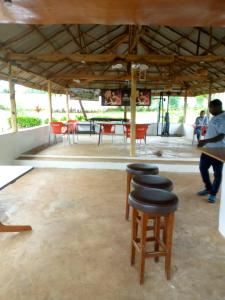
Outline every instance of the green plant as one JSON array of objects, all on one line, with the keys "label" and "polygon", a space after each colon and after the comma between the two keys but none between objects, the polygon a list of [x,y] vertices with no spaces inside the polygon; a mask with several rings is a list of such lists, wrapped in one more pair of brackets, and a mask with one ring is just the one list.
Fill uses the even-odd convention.
[{"label": "green plant", "polygon": [[83,115],[77,115],[76,117],[75,115],[75,120],[81,121],[85,121],[85,119]]},{"label": "green plant", "polygon": [[67,121],[67,117],[66,116],[62,116],[64,117],[60,118],[60,121]]},{"label": "green plant", "polygon": [[[41,124],[41,119],[39,118],[24,116],[19,116],[16,118],[17,122],[17,126],[20,128],[27,128],[31,127],[40,126]],[[11,118],[8,119],[9,123],[10,125],[11,123]]]},{"label": "green plant", "polygon": [[[49,124],[49,118],[48,118],[44,120],[44,124]],[[58,122],[59,120],[55,118],[52,118],[52,122]]]}]

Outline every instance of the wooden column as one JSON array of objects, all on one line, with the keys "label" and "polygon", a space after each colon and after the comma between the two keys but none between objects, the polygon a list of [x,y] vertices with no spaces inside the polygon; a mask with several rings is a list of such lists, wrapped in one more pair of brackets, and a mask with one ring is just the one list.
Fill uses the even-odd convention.
[{"label": "wooden column", "polygon": [[[209,104],[211,100],[212,96],[212,83],[211,79],[209,83],[209,87],[208,102],[208,106],[209,108]],[[207,116],[209,117],[210,116],[209,109],[208,107],[207,109]]]},{"label": "wooden column", "polygon": [[69,113],[69,93],[67,88],[66,90],[66,108],[67,120],[71,119],[70,118]]},{"label": "wooden column", "polygon": [[79,103],[84,117],[85,119],[86,120],[87,120],[87,116],[83,105],[82,102],[83,101],[79,99]]},{"label": "wooden column", "polygon": [[51,86],[51,82],[52,81],[48,80],[48,93],[49,107],[49,123],[52,122],[52,99]]},{"label": "wooden column", "polygon": [[185,89],[184,104],[184,112],[183,119],[183,123],[186,123],[187,107],[187,89]]},{"label": "wooden column", "polygon": [[11,111],[11,123],[12,131],[15,132],[17,131],[17,125],[16,116],[17,118],[16,109],[15,90],[15,85],[13,81],[13,76],[12,67],[13,66],[9,65],[9,78],[8,76],[9,84],[10,99]]},{"label": "wooden column", "polygon": [[130,156],[135,157],[136,155],[136,80],[137,70],[131,67],[131,99],[130,103],[131,111],[131,130],[130,149]]}]

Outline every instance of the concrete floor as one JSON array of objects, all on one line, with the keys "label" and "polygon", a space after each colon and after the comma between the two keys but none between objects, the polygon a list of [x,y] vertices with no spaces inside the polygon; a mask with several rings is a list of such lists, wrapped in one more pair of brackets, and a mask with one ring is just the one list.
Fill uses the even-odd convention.
[{"label": "concrete floor", "polygon": [[207,203],[205,198],[199,198],[194,194],[202,185],[198,174],[165,174],[174,181],[175,191],[180,198],[180,207],[176,214],[174,238],[173,265],[173,276],[171,281],[165,280],[163,258],[157,265],[151,260],[147,260],[146,269],[145,284],[141,287],[138,282],[138,263],[134,268],[129,265],[130,245],[130,222],[124,221],[125,172],[119,171],[91,170],[35,169],[12,185],[0,192],[0,202],[7,214],[2,214],[1,219],[8,223],[32,224],[33,232],[16,234],[0,233],[0,251],[1,255],[0,270],[0,280],[1,284],[0,295],[1,300],[146,300],[164,299],[171,300],[221,300],[225,299],[225,240],[219,233],[217,229],[219,203],[212,205]]},{"label": "concrete floor", "polygon": [[[40,148],[34,149],[24,154],[34,155],[51,156],[63,156],[67,157],[70,156],[101,157],[129,157],[130,149],[129,144],[125,145],[122,136],[115,136],[113,144],[110,136],[104,136],[103,143],[99,146],[97,145],[98,137],[97,135],[92,136],[86,135],[79,135],[79,139],[76,144],[71,144],[65,143],[65,145],[61,142],[55,145],[47,146]],[[156,137],[152,136],[147,138],[147,144],[145,147],[142,141],[142,145],[137,144],[137,158],[150,159],[159,158],[158,153],[160,150],[161,154],[160,158],[172,160],[175,159],[179,159],[183,160],[190,159],[199,159],[199,153],[196,149],[196,146],[193,147],[190,140],[186,139],[183,137]]]}]

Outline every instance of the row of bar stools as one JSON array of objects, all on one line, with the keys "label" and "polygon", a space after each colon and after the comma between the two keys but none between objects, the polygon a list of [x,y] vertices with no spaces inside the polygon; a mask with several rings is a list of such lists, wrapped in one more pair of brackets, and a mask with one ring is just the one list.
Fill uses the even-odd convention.
[{"label": "row of bar stools", "polygon": [[[132,226],[131,255],[131,265],[135,264],[135,248],[141,253],[140,274],[140,285],[144,282],[145,259],[153,257],[157,259],[161,256],[165,256],[165,270],[167,279],[170,279],[171,273],[171,262],[172,240],[173,231],[174,213],[178,205],[178,199],[176,195],[168,191],[153,188],[151,189],[139,189],[131,192],[129,196],[129,205],[133,207]],[[156,220],[152,237],[147,237],[148,219],[153,218]],[[162,240],[160,234],[160,218],[164,218],[164,228],[165,234]],[[154,251],[146,251],[146,242],[154,242]],[[138,238],[138,226],[140,226],[140,238]]]},{"label": "row of bar stools", "polygon": [[131,190],[131,181],[134,175],[157,175],[159,172],[159,170],[157,166],[152,164],[134,163],[135,164],[131,164],[127,165],[126,171],[127,173],[127,185],[126,202],[125,217],[127,221],[129,218],[129,205],[128,200],[129,194]]}]

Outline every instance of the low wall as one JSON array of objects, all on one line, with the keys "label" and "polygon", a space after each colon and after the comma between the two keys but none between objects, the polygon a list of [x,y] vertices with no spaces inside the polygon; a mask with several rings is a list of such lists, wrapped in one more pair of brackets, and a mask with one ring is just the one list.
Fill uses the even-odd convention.
[{"label": "low wall", "polygon": [[39,127],[31,128],[20,131],[13,133],[9,133],[1,135],[0,136],[0,165],[14,164],[13,163],[14,159],[16,158],[24,152],[25,152],[41,145],[48,143],[48,139],[49,129],[48,125],[44,125]]}]

